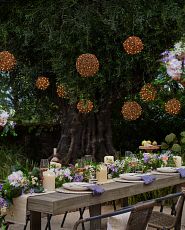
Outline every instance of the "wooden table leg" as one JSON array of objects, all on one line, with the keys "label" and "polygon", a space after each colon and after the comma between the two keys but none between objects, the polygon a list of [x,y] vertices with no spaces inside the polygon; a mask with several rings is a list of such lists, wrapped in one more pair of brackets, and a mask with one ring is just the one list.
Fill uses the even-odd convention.
[{"label": "wooden table leg", "polygon": [[125,207],[128,206],[128,198],[126,197],[127,198],[122,198],[120,202],[121,203],[121,207]]},{"label": "wooden table leg", "polygon": [[30,211],[30,230],[41,230],[41,214],[40,212]]},{"label": "wooden table leg", "polygon": [[[90,217],[94,216],[101,215],[101,204],[97,204],[97,205],[90,206],[89,209]],[[94,229],[99,230],[101,229],[101,219],[96,220],[92,221],[90,223],[90,230],[96,230]]]}]

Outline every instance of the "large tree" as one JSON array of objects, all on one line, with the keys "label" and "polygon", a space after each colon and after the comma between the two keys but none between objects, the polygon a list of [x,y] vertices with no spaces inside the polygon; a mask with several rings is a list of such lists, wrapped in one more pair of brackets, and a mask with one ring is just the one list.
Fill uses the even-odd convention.
[{"label": "large tree", "polygon": [[[158,63],[159,55],[164,49],[168,48],[181,37],[184,31],[184,23],[185,9],[183,0],[153,0],[149,1],[145,0],[108,0],[53,0],[24,1],[1,2],[1,12],[0,46],[2,51],[7,50],[14,54],[17,60],[17,68],[9,74],[2,74],[1,84],[10,87],[12,104],[16,112],[16,122],[33,123],[38,122],[42,123],[57,122],[61,125],[61,135],[58,145],[58,151],[66,161],[71,161],[84,154],[93,154],[98,161],[106,154],[114,154],[115,150],[112,143],[111,120],[111,109],[117,101],[123,101],[129,98],[133,98],[145,81],[149,82],[154,78]],[[96,55],[100,64],[100,69],[94,77],[84,78],[77,73],[75,63],[78,56],[84,53],[91,53]],[[141,53],[134,55],[127,54],[123,49],[123,41],[132,34],[140,37],[144,44],[144,49]],[[79,112],[76,107],[78,101],[83,98],[91,100],[94,104],[94,108],[92,112],[85,114]],[[35,88],[35,81],[40,74],[50,78],[50,87],[44,91]],[[56,84],[62,84],[68,89],[68,98],[64,99],[57,97]],[[120,113],[121,108],[116,112]]]}]

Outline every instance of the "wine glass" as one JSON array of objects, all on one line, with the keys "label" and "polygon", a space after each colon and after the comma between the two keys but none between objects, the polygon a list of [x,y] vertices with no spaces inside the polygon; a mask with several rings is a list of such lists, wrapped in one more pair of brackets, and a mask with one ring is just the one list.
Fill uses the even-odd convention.
[{"label": "wine glass", "polygon": [[43,173],[43,172],[48,170],[49,166],[49,160],[47,159],[41,159],[40,162],[40,170],[42,175]]}]

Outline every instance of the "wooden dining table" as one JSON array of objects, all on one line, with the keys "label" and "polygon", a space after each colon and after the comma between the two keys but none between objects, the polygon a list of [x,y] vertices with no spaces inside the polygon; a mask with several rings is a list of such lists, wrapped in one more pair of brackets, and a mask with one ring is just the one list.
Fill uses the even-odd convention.
[{"label": "wooden dining table", "polygon": [[[27,207],[30,212],[30,230],[41,230],[41,213],[45,213],[55,215],[61,214],[67,211],[76,210],[83,207],[89,207],[90,216],[93,216],[101,214],[101,204],[110,201],[121,199],[123,200],[134,195],[140,194],[171,186],[175,186],[177,190],[185,183],[185,178],[180,178],[179,173],[172,173],[170,174],[161,174],[155,175],[156,179],[152,184],[146,185],[143,183],[134,182],[130,183],[114,182],[107,183],[102,185],[105,190],[105,192],[99,196],[92,196],[92,194],[68,194],[56,192],[42,195],[29,197],[28,200]],[[96,230],[101,229],[101,220],[97,220],[90,223],[90,230]]]}]

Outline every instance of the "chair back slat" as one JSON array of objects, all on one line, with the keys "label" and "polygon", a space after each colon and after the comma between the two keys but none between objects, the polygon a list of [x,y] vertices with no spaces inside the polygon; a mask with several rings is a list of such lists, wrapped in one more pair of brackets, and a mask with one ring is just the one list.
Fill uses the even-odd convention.
[{"label": "chair back slat", "polygon": [[126,230],[145,230],[147,226],[149,220],[153,209],[154,203],[152,200],[151,202],[143,203],[135,206],[134,210],[131,213],[128,221]]},{"label": "chair back slat", "polygon": [[185,195],[183,192],[182,194],[179,198],[177,202],[175,210],[176,210],[176,215],[175,226],[181,222],[182,213],[184,204],[185,196]]}]

